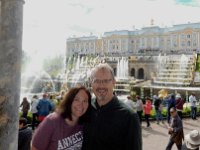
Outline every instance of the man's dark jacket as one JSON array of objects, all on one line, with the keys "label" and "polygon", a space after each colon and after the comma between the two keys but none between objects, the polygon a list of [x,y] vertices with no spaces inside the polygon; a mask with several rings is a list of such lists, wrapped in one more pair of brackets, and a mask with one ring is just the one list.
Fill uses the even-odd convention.
[{"label": "man's dark jacket", "polygon": [[30,150],[30,145],[32,137],[32,130],[27,126],[26,126],[21,129],[19,129],[18,144],[18,150]]},{"label": "man's dark jacket", "polygon": [[93,107],[91,114],[91,120],[84,128],[84,137],[82,150],[142,150],[141,128],[138,116],[122,102],[117,99],[118,98],[114,96],[112,100],[110,102],[103,106],[99,107],[97,103],[95,103],[95,107]]}]

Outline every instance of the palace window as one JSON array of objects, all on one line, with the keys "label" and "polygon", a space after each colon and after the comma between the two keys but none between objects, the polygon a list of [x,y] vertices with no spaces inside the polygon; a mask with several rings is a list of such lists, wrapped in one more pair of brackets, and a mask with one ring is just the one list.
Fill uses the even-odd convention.
[{"label": "palace window", "polygon": [[194,32],[192,36],[193,40],[196,40],[197,38],[197,34],[195,33]]},{"label": "palace window", "polygon": [[186,46],[185,45],[184,41],[182,41],[181,44],[182,47]]},{"label": "palace window", "polygon": [[191,47],[191,42],[189,40],[187,43],[188,48],[190,45]]},{"label": "palace window", "polygon": [[185,37],[185,35],[183,34],[181,34],[181,39],[184,39]]}]

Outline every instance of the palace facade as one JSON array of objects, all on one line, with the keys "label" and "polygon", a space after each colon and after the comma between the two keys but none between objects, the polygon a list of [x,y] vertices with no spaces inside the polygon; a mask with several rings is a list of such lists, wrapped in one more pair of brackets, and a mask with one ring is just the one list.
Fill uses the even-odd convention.
[{"label": "palace facade", "polygon": [[167,27],[163,28],[158,26],[151,26],[133,30],[132,31],[126,30],[115,31],[105,32],[101,38],[97,36],[78,37],[68,38],[66,42],[66,53],[67,57],[75,55],[88,55],[88,54],[104,56],[104,55],[109,56],[119,56],[142,55],[148,55],[169,54],[192,54],[193,52],[200,53],[200,23],[188,23],[186,24],[173,25],[172,27]]}]

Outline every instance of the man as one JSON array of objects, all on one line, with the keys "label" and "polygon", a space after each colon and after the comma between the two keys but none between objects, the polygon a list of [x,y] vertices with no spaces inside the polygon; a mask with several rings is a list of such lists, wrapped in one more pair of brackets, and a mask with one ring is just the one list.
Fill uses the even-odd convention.
[{"label": "man", "polygon": [[47,94],[43,94],[43,98],[39,100],[39,102],[37,106],[38,114],[38,118],[39,122],[42,122],[47,115],[49,114],[52,109],[52,106],[49,100],[47,99],[48,95]]},{"label": "man", "polygon": [[123,102],[119,101],[117,97],[113,95],[113,89],[115,85],[114,73],[112,68],[107,64],[100,64],[92,70],[90,79],[93,93],[96,97],[93,107],[91,111],[91,119],[89,123],[85,126],[84,131],[84,137],[82,150],[142,150],[141,129],[139,119],[136,113],[133,112],[133,110],[129,109]]},{"label": "man", "polygon": [[197,108],[196,104],[197,100],[196,101],[195,93],[192,93],[189,98],[189,100],[191,107],[191,116],[193,120],[196,120],[196,116]]},{"label": "man", "polygon": [[168,128],[168,133],[170,134],[170,138],[168,144],[166,148],[166,150],[171,150],[174,143],[176,144],[178,150],[181,150],[182,146],[182,139],[184,139],[183,126],[182,121],[178,115],[176,110],[173,106],[171,109],[170,107],[170,111],[172,119],[170,126]]},{"label": "man", "polygon": [[38,101],[38,96],[36,95],[34,95],[31,101],[31,106],[32,120],[32,130],[36,129],[35,128],[36,122],[37,124],[38,112],[37,107],[38,103],[39,99]]},{"label": "man", "polygon": [[19,123],[19,128],[18,143],[18,150],[30,150],[30,145],[32,137],[32,131],[27,125],[27,119],[25,118],[20,118]]},{"label": "man", "polygon": [[135,111],[135,107],[136,109],[135,104],[131,99],[131,96],[127,96],[127,98],[124,102],[128,107],[134,111]]},{"label": "man", "polygon": [[158,125],[160,120],[161,121],[162,121],[163,124],[164,122],[163,123],[162,109],[162,100],[158,97],[155,95],[154,96],[154,106],[156,114],[156,120]]},{"label": "man", "polygon": [[171,94],[169,99],[167,101],[167,120],[168,124],[170,124],[170,120],[171,114],[170,113],[170,109],[174,107],[175,109],[176,107],[175,95],[173,94]]},{"label": "man", "polygon": [[141,125],[142,123],[142,116],[143,110],[144,106],[143,108],[143,103],[139,95],[137,95],[136,98],[136,110],[139,117],[140,123]]}]

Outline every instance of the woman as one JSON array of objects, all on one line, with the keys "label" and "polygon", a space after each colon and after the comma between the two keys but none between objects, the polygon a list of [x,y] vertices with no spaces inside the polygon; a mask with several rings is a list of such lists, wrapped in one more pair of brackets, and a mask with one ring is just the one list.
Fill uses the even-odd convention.
[{"label": "woman", "polygon": [[84,87],[76,87],[71,89],[70,89],[59,106],[55,112],[49,115],[45,119],[39,126],[33,136],[32,146],[32,150],[47,150],[68,149],[73,149],[80,150],[82,146],[83,135],[82,134],[82,124],[86,121],[88,121],[88,115],[91,105],[91,96],[88,90]]},{"label": "woman", "polygon": [[148,97],[146,97],[145,105],[144,106],[144,110],[145,118],[147,125],[147,127],[150,127],[149,116],[150,118],[150,113],[152,108],[152,104],[150,98]]},{"label": "woman", "polygon": [[27,119],[28,112],[30,108],[30,104],[27,99],[27,97],[24,97],[22,103],[21,102],[20,107],[22,107],[22,117]]}]

